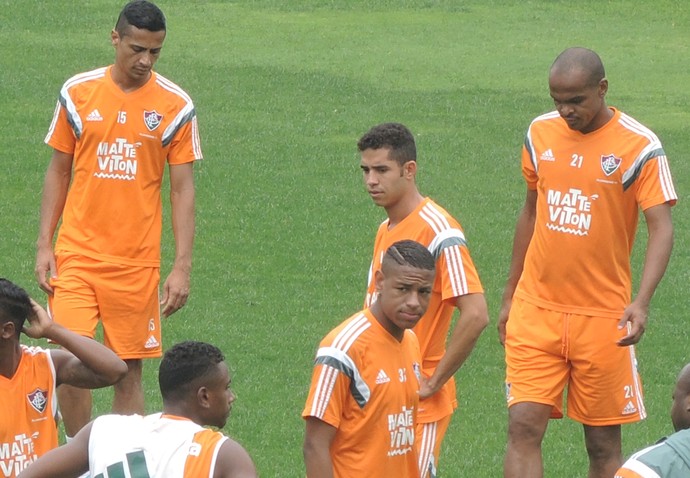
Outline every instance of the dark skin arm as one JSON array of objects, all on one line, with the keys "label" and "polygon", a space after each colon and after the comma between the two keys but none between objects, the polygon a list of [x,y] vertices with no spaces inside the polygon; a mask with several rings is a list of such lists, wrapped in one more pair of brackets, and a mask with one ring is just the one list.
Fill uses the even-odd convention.
[{"label": "dark skin arm", "polygon": [[433,375],[423,380],[420,385],[420,398],[424,399],[439,391],[448,380],[462,367],[474,348],[481,333],[485,329],[489,322],[487,305],[483,294],[477,293],[461,296],[456,299],[456,305],[460,312],[460,316],[455,325],[447,344],[446,351],[435,370]]},{"label": "dark skin arm", "polygon": [[49,451],[32,464],[19,475],[20,478],[73,478],[81,475],[89,470],[88,444],[92,426],[92,422],[81,429],[69,443]]},{"label": "dark skin arm", "polygon": [[306,430],[303,448],[303,454],[308,478],[333,478],[333,466],[330,454],[330,447],[338,429],[314,417],[306,417]]},{"label": "dark skin arm", "polygon": [[47,279],[58,276],[52,242],[57,225],[63,211],[72,174],[73,154],[54,150],[52,157],[45,176],[40,213],[35,270],[35,274],[39,287],[47,293],[52,295],[53,291]]},{"label": "dark skin arm", "polygon": [[504,345],[506,336],[506,327],[512,302],[514,292],[523,270],[525,256],[533,235],[536,217],[536,211],[537,191],[528,189],[523,207],[518,218],[515,230],[511,263],[508,279],[504,288],[501,308],[499,312],[497,327],[501,344]]},{"label": "dark skin arm", "polygon": [[163,318],[170,316],[186,304],[189,294],[192,263],[192,254],[195,226],[195,190],[193,174],[193,162],[177,165],[171,165],[169,169],[171,190],[170,195],[173,233],[176,245],[175,258],[172,269],[163,285],[161,301]]},{"label": "dark skin arm", "polygon": [[214,472],[214,478],[255,478],[258,476],[254,465],[250,457],[244,448],[238,443],[231,439],[229,439],[224,442],[219,451]]},{"label": "dark skin arm", "polygon": [[50,351],[53,362],[55,366],[57,385],[66,384],[84,388],[98,388],[114,384],[127,374],[127,365],[109,349],[96,341],[76,334],[53,322],[41,306],[32,300],[33,314],[29,318],[29,327],[25,327],[23,331],[27,336],[37,339],[46,338],[62,346],[65,350],[54,349]]},{"label": "dark skin arm", "polygon": [[673,245],[673,228],[671,216],[671,207],[667,202],[647,209],[644,213],[648,230],[648,240],[643,270],[638,292],[635,298],[626,308],[617,327],[621,329],[630,323],[630,330],[627,335],[617,342],[620,347],[635,344],[641,339],[646,327],[649,305],[654,292],[665,272],[671,253]]}]

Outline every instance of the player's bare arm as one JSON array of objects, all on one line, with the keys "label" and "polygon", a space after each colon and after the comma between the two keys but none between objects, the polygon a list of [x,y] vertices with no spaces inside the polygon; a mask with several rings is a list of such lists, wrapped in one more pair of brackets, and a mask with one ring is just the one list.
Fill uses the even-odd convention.
[{"label": "player's bare arm", "polygon": [[246,450],[238,443],[232,439],[228,439],[222,444],[218,454],[213,478],[257,478],[257,474],[255,466]]},{"label": "player's bare arm", "polygon": [[618,342],[618,346],[627,346],[639,342],[645,330],[650,302],[653,295],[666,270],[673,246],[673,227],[671,215],[671,206],[667,203],[647,208],[644,213],[648,231],[648,240],[643,270],[638,292],[635,298],[626,309],[618,325],[620,329],[625,327],[626,323],[630,323],[630,332]]},{"label": "player's bare arm", "polygon": [[306,417],[306,429],[303,450],[307,478],[333,478],[333,467],[330,454],[330,446],[338,429],[314,417]]},{"label": "player's bare arm", "polygon": [[29,327],[24,327],[24,333],[32,338],[46,338],[64,347],[67,350],[51,350],[51,357],[55,365],[56,381],[58,385],[65,384],[86,388],[98,388],[114,384],[127,374],[127,365],[108,348],[94,340],[76,334],[53,322],[42,307],[32,300],[33,314],[29,318]]},{"label": "player's bare arm", "polygon": [[175,258],[172,269],[163,286],[161,301],[163,317],[168,317],[186,304],[189,294],[192,263],[192,253],[195,229],[195,214],[194,210],[195,198],[193,171],[193,163],[170,165],[170,175],[171,191],[170,196],[172,215],[172,225],[176,248]]},{"label": "player's bare arm", "polygon": [[433,375],[426,380],[422,381],[420,388],[420,398],[425,399],[439,391],[448,380],[462,367],[474,348],[480,335],[489,323],[488,310],[484,294],[474,293],[461,296],[456,299],[456,307],[460,310],[460,315],[454,327],[446,347],[446,351],[435,370]]},{"label": "player's bare arm", "polygon": [[39,287],[47,293],[52,295],[53,291],[48,281],[48,277],[57,277],[57,271],[52,241],[59,220],[63,211],[72,174],[72,154],[53,150],[53,155],[45,176],[40,214],[35,270],[35,274]]},{"label": "player's bare arm", "polygon": [[501,308],[499,312],[497,327],[498,329],[500,344],[505,345],[506,329],[506,324],[508,320],[513,294],[523,270],[525,256],[534,231],[536,216],[537,191],[528,189],[523,207],[518,218],[514,235],[512,256],[508,279],[504,288]]},{"label": "player's bare arm", "polygon": [[74,476],[80,476],[89,470],[88,446],[92,423],[89,423],[67,444],[49,451],[23,471],[19,476],[21,478],[44,478]]}]

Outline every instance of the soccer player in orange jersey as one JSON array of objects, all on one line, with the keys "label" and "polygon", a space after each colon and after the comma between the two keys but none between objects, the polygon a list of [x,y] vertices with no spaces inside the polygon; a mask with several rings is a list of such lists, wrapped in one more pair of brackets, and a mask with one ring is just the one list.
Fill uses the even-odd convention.
[{"label": "soccer player in orange jersey", "polygon": [[[417,241],[429,249],[436,261],[436,276],[427,312],[414,329],[419,339],[423,360],[422,369],[423,375],[416,438],[418,448],[420,476],[432,478],[436,475],[441,445],[452,415],[457,405],[454,375],[465,362],[473,349],[479,336],[488,323],[488,314],[482,286],[471,258],[465,237],[460,224],[446,211],[432,200],[421,195],[416,187],[417,160],[416,147],[413,135],[404,125],[396,123],[384,123],[371,128],[358,142],[365,185],[375,204],[384,208],[388,217],[378,228],[369,276],[365,307],[376,302],[375,274],[381,268],[384,251],[394,242],[405,239]],[[456,308],[461,312],[447,342],[453,314]]]},{"label": "soccer player in orange jersey", "polygon": [[421,355],[415,334],[411,330],[426,311],[431,297],[435,268],[434,258],[424,246],[413,241],[399,241],[388,248],[384,255],[382,268],[376,272],[376,286],[379,298],[371,307],[355,314],[330,332],[322,341],[317,352],[309,395],[302,415],[306,421],[304,456],[308,478],[358,478],[381,477],[415,478],[419,477],[416,448],[415,421],[418,406],[421,371]]},{"label": "soccer player in orange jersey", "polygon": [[[38,304],[31,300],[24,290],[6,279],[0,279],[0,451],[0,477],[15,477],[37,458],[58,445],[55,387],[65,383],[80,387],[97,388],[111,385],[124,376],[127,370],[127,365],[111,351],[97,342],[74,333],[51,321],[46,312]],[[45,338],[63,346],[64,350],[25,346],[20,343],[21,331],[33,339]]]},{"label": "soccer player in orange jersey", "polygon": [[225,358],[219,349],[207,343],[190,341],[176,344],[165,353],[159,368],[159,382],[163,403],[163,412],[145,416],[103,415],[86,426],[67,444],[50,452],[30,466],[20,477],[25,478],[44,478],[74,476],[88,471],[91,476],[123,476],[161,478],[256,478],[257,474],[250,456],[240,444],[217,431],[204,427],[209,426],[222,428],[227,421],[235,396],[230,388],[231,380]]},{"label": "soccer player in orange jersey", "polygon": [[[160,9],[149,1],[135,0],[124,7],[110,36],[116,57],[113,65],[74,76],[63,85],[45,142],[54,149],[44,182],[35,271],[39,286],[49,294],[49,305],[55,321],[82,335],[93,338],[99,319],[103,326],[105,344],[128,363],[128,375],[114,387],[113,411],[124,413],[144,413],[144,397],[141,380],[142,358],[161,357],[160,315],[169,316],[186,304],[189,291],[194,231],[194,198],[193,162],[202,158],[194,106],[187,93],[152,69],[160,54],[166,34],[166,20]],[[159,297],[160,246],[162,222],[161,186],[166,163],[169,167],[172,226],[176,245],[174,262]],[[67,434],[71,437],[90,420],[91,396],[89,392],[64,386],[57,391]],[[53,239],[60,218],[61,224],[53,249]]]},{"label": "soccer player in orange jersey", "polygon": [[686,364],[678,376],[673,394],[673,402],[671,412],[671,418],[675,433],[651,446],[644,449],[632,455],[616,473],[614,478],[686,478],[690,476],[690,364]]},{"label": "soccer player in orange jersey", "polygon": [[[605,103],[608,84],[600,57],[593,51],[582,48],[570,48],[561,53],[550,68],[549,87],[556,109],[531,121],[522,152],[522,170],[527,186],[526,200],[516,225],[511,265],[498,322],[499,336],[506,352],[506,391],[509,410],[508,442],[504,465],[505,477],[533,478],[543,476],[541,445],[550,417],[561,418],[564,390],[567,386],[567,416],[583,424],[590,478],[611,477],[621,464],[621,424],[639,421],[646,416],[634,347],[645,330],[650,300],[666,269],[672,248],[673,232],[670,208],[677,200],[666,156],[659,140],[653,132],[629,116]],[[640,208],[645,218],[649,236],[641,281],[633,299],[630,260]]]}]

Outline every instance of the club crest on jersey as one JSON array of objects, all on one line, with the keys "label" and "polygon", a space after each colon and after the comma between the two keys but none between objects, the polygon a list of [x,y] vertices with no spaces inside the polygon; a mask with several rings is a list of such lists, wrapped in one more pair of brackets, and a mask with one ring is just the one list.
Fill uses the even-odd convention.
[{"label": "club crest on jersey", "polygon": [[609,176],[615,172],[619,167],[623,159],[617,157],[612,154],[608,155],[601,155],[601,166],[604,173]]},{"label": "club crest on jersey", "polygon": [[31,394],[27,394],[27,398],[32,407],[38,412],[42,413],[45,411],[47,403],[47,391],[36,388]]},{"label": "club crest on jersey", "polygon": [[153,131],[160,125],[163,115],[159,115],[155,110],[151,111],[144,111],[144,120],[145,124],[149,131]]}]

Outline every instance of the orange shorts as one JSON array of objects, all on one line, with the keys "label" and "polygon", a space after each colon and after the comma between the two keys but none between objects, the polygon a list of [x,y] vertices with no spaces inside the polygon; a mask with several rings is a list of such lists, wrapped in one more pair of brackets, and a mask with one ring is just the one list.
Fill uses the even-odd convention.
[{"label": "orange shorts", "polygon": [[514,297],[506,330],[506,393],[508,406],[522,402],[534,402],[553,406],[552,418],[561,418],[563,414],[563,394],[567,385],[567,416],[586,425],[599,426],[614,425],[639,421],[646,417],[641,383],[637,368],[634,346],[620,347],[615,343],[626,334],[626,330],[617,330],[618,319],[593,317],[546,310]]},{"label": "orange shorts", "polygon": [[105,345],[111,349],[122,359],[135,359],[162,356],[160,321],[160,308],[158,298],[159,268],[123,265],[108,263],[70,253],[62,253],[56,256],[58,276],[50,282],[55,294],[49,298],[49,307],[53,320],[78,334],[94,338],[98,321],[102,322]]},{"label": "orange shorts", "polygon": [[418,461],[420,473],[420,478],[434,478],[437,476],[441,445],[449,425],[452,415],[449,415],[433,423],[417,423],[415,433],[415,442],[417,449]]}]

